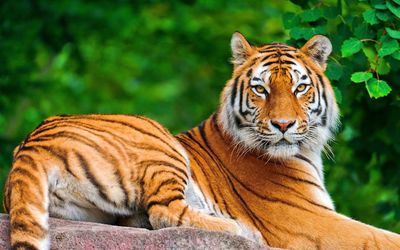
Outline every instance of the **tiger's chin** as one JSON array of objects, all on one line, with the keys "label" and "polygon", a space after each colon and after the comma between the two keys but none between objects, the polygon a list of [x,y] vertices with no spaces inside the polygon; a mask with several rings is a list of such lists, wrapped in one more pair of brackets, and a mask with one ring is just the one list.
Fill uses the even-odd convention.
[{"label": "tiger's chin", "polygon": [[283,142],[278,142],[278,143],[267,146],[269,147],[264,148],[264,150],[268,156],[274,159],[287,159],[299,153],[300,149],[298,144],[294,144]]}]

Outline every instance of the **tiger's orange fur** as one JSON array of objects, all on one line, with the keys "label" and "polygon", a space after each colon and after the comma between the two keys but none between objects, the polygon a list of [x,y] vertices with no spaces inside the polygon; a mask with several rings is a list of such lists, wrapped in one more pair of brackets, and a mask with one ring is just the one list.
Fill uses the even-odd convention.
[{"label": "tiger's orange fur", "polygon": [[10,215],[11,245],[13,249],[49,249],[47,216],[79,220],[114,223],[125,217],[124,225],[157,228],[186,225],[205,229],[232,232],[272,246],[293,249],[400,249],[400,236],[353,220],[335,212],[332,202],[324,184],[320,153],[335,128],[338,112],[331,85],[323,73],[331,48],[329,40],[321,36],[314,36],[300,50],[280,43],[256,47],[251,47],[242,35],[235,33],[232,40],[234,71],[221,96],[221,104],[218,111],[196,128],[174,137],[159,124],[145,117],[121,115],[100,115],[60,116],[49,118],[36,128],[14,152],[14,162],[6,185],[4,206]]}]

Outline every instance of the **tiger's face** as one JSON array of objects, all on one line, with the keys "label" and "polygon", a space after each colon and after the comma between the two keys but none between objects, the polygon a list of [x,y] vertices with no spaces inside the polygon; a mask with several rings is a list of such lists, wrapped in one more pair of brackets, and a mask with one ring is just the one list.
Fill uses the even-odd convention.
[{"label": "tiger's face", "polygon": [[222,95],[221,119],[225,131],[232,136],[238,145],[242,145],[246,148],[259,150],[271,157],[281,159],[296,155],[303,149],[320,150],[325,145],[336,125],[338,110],[332,88],[328,80],[323,73],[326,67],[326,61],[332,49],[330,41],[325,36],[314,36],[300,49],[277,43],[258,47],[251,47],[241,34],[235,33],[232,38],[231,44],[233,53],[234,70],[232,79],[227,83]]}]

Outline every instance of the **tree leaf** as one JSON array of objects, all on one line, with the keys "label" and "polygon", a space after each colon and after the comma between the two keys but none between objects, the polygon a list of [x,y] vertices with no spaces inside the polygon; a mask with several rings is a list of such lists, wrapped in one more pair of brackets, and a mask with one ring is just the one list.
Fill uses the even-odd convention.
[{"label": "tree leaf", "polygon": [[348,57],[356,53],[362,49],[363,45],[361,41],[358,39],[353,37],[344,41],[341,48],[341,52],[343,57]]},{"label": "tree leaf", "polygon": [[332,19],[338,17],[336,16],[340,15],[340,13],[339,9],[336,7],[327,7],[323,9],[324,13],[324,17],[328,19]]},{"label": "tree leaf", "polygon": [[400,51],[395,51],[397,52],[394,52],[391,56],[396,59],[399,60],[400,60]]},{"label": "tree leaf", "polygon": [[386,11],[377,11],[376,13],[376,17],[380,20],[385,22],[389,20],[391,16],[390,12]]},{"label": "tree leaf", "polygon": [[383,10],[387,9],[387,6],[384,4],[376,4],[378,5],[374,5],[374,8],[379,10]]},{"label": "tree leaf", "polygon": [[340,104],[342,103],[342,94],[340,89],[335,86],[333,86],[333,89],[336,97],[336,101]]},{"label": "tree leaf", "polygon": [[304,28],[304,33],[303,37],[308,40],[309,39],[313,36],[319,34],[326,34],[326,26],[315,26],[317,27]]},{"label": "tree leaf", "polygon": [[324,15],[323,9],[319,8],[316,8],[312,9],[306,10],[300,15],[303,22],[312,22],[316,21],[321,18],[325,16]]},{"label": "tree leaf", "polygon": [[351,81],[352,81],[356,83],[364,82],[372,78],[373,76],[374,75],[370,72],[356,72],[351,75]]},{"label": "tree leaf", "polygon": [[391,29],[392,28],[385,27],[387,28],[385,28],[388,33],[390,37],[397,39],[400,39],[400,31]]},{"label": "tree leaf", "polygon": [[338,80],[342,77],[343,73],[343,69],[342,65],[341,65],[334,61],[330,61],[328,64],[327,68],[325,72],[325,73],[330,80]]},{"label": "tree leaf", "polygon": [[379,21],[376,16],[376,10],[372,9],[370,10],[368,10],[363,13],[363,17],[366,22],[371,25],[378,24],[379,22]]},{"label": "tree leaf", "polygon": [[373,98],[378,98],[386,96],[390,93],[392,89],[391,88],[384,80],[379,80],[375,78],[371,78],[366,84],[366,87],[370,97]]},{"label": "tree leaf", "polygon": [[303,27],[299,27],[297,26],[295,27],[290,30],[290,37],[292,37],[294,39],[299,39],[303,38],[304,34],[304,29]]},{"label": "tree leaf", "polygon": [[298,15],[294,13],[290,12],[285,12],[287,13],[284,13],[282,18],[283,20],[284,28],[286,29],[290,29],[298,25],[300,21],[300,19]]},{"label": "tree leaf", "polygon": [[363,22],[363,23],[357,25],[353,25],[354,28],[353,33],[356,38],[363,39],[371,39],[375,38],[376,34],[374,31],[374,29],[371,29],[370,25],[366,24],[368,23]]},{"label": "tree leaf", "polygon": [[391,12],[396,16],[399,18],[400,18],[400,6],[397,6],[393,5],[389,0],[388,2],[387,0],[386,5]]},{"label": "tree leaf", "polygon": [[376,70],[380,75],[385,75],[389,73],[391,68],[390,64],[383,58],[379,58],[378,61],[377,65]]},{"label": "tree leaf", "polygon": [[389,55],[399,50],[399,43],[395,40],[390,40],[383,42],[382,46],[378,51],[378,55],[381,57],[385,57],[383,56]]},{"label": "tree leaf", "polygon": [[393,2],[394,2],[399,5],[400,5],[400,0],[393,0]]},{"label": "tree leaf", "polygon": [[376,58],[377,53],[375,49],[376,48],[365,46],[364,45],[363,50],[364,54],[368,59],[369,62],[374,62],[375,60],[375,56]]}]

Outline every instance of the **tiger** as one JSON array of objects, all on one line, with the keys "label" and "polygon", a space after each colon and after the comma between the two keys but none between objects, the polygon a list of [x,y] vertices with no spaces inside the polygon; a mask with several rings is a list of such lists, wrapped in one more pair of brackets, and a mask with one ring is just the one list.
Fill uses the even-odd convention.
[{"label": "tiger", "polygon": [[94,114],[90,115],[66,115],[50,117],[33,130],[15,150],[12,166],[5,185],[4,206],[10,217],[11,249],[50,249],[48,216],[59,218],[155,229],[184,226],[239,235],[267,246],[290,249],[400,249],[400,235],[359,222],[338,213],[325,186],[321,154],[332,138],[338,126],[339,110],[331,84],[325,74],[328,58],[332,51],[332,44],[326,36],[314,35],[299,49],[283,43],[273,43],[259,46],[251,45],[241,33],[235,32],[231,39],[233,71],[220,96],[220,105],[212,115],[198,126],[174,136],[158,122],[143,116]]}]

